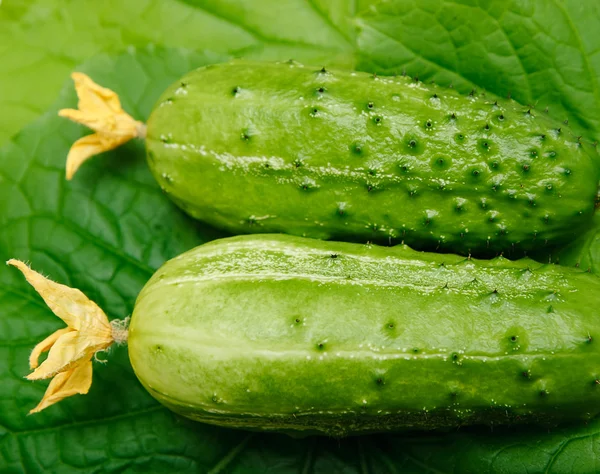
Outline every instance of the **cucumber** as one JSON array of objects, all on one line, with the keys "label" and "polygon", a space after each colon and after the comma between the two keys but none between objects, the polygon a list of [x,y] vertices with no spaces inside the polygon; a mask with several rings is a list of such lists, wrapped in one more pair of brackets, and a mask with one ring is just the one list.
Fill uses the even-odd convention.
[{"label": "cucumber", "polygon": [[461,95],[455,91],[401,77],[381,77],[363,73],[306,67],[294,62],[270,63],[236,61],[195,69],[165,91],[153,111],[147,125],[147,155],[150,168],[165,192],[190,215],[236,234],[280,232],[312,238],[393,243],[403,242],[415,248],[484,256],[548,248],[571,240],[591,225],[599,179],[595,146],[575,137],[566,124],[553,122],[545,113],[505,100],[488,99],[482,94]]},{"label": "cucumber", "polygon": [[320,241],[285,235],[236,236],[202,245],[162,265],[138,295],[129,330],[129,356],[137,377],[153,396],[174,411],[198,421],[237,428],[340,436],[375,431],[446,428],[461,425],[524,422],[551,424],[570,419],[589,419],[600,412],[600,319],[596,314],[600,304],[600,279],[582,271],[528,260],[512,261],[502,257],[482,261],[454,255],[418,252],[405,246],[388,247]]}]

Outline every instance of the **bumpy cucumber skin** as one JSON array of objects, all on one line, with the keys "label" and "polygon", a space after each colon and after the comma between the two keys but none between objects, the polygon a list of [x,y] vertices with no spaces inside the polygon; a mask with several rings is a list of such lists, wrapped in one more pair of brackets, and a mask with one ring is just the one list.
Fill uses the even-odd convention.
[{"label": "bumpy cucumber skin", "polygon": [[235,233],[279,232],[322,239],[406,243],[415,248],[478,255],[538,249],[569,241],[591,224],[599,176],[594,146],[575,137],[564,124],[551,121],[544,112],[525,108],[510,100],[491,100],[481,95],[462,96],[452,89],[424,85],[405,77],[378,77],[362,73],[322,70],[293,63],[237,62],[208,66],[189,73],[165,92],[148,120],[147,138],[148,160],[152,172],[167,194],[192,216]]},{"label": "bumpy cucumber skin", "polygon": [[260,235],[229,238],[200,246],[166,263],[153,276],[137,298],[129,333],[129,355],[137,376],[154,397],[175,411],[198,421],[239,428],[335,435],[414,428],[441,428],[469,424],[527,422],[553,423],[569,419],[587,419],[600,412],[600,279],[582,271],[528,260],[511,261],[501,257],[485,261],[450,255],[417,252],[404,246],[385,248],[369,245],[321,241],[282,235]]}]

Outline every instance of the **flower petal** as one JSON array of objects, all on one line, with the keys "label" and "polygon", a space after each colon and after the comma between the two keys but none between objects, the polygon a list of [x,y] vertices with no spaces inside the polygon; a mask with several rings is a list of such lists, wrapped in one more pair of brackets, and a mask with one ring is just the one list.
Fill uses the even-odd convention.
[{"label": "flower petal", "polygon": [[26,377],[29,380],[36,380],[50,378],[62,372],[69,371],[72,367],[91,360],[95,352],[106,349],[113,342],[112,339],[104,340],[98,340],[98,338],[89,338],[76,331],[70,331],[65,334],[61,335],[51,348],[47,359],[42,364]]},{"label": "flower petal", "polygon": [[43,352],[47,352],[62,335],[72,331],[72,329],[67,327],[56,331],[49,336],[45,339],[36,345],[30,355],[29,362],[30,369],[36,369],[39,364],[39,358]]},{"label": "flower petal", "polygon": [[[105,350],[116,340],[123,342],[127,336],[126,321],[114,323],[115,332],[113,336],[113,326],[100,308],[80,291],[54,282],[32,270],[24,263],[18,260],[12,259],[6,263],[18,268],[24,275],[27,280],[42,297],[53,312],[67,323],[68,327],[56,331],[36,346],[30,356],[30,365],[33,371],[26,379],[33,380],[54,377],[39,405],[29,413],[39,412],[46,407],[76,393],[87,393],[91,384],[92,376],[92,357],[99,351]],[[47,359],[38,366],[39,357],[44,351],[49,351]]]},{"label": "flower petal", "polygon": [[73,72],[71,76],[74,82],[79,101],[78,106],[79,110],[110,114],[117,114],[124,113],[117,94],[113,91],[98,85],[88,75],[78,72]]},{"label": "flower petal", "polygon": [[119,99],[116,93],[95,83],[87,76],[81,73],[73,73],[72,77],[75,82],[76,90],[79,98],[78,109],[62,109],[58,112],[59,116],[68,118],[75,122],[83,124],[95,131],[96,134],[78,140],[70,150],[67,160],[66,178],[70,180],[81,164],[94,155],[113,149],[136,137],[145,137],[146,129],[144,124],[134,119],[122,109]]},{"label": "flower petal", "polygon": [[74,367],[68,371],[63,372],[55,376],[49,385],[40,403],[28,413],[36,413],[66,398],[76,394],[85,394],[90,390],[92,379],[92,362],[88,361]]},{"label": "flower petal", "polygon": [[109,143],[97,134],[92,134],[78,139],[72,146],[68,153],[66,165],[66,179],[70,180],[84,162],[96,155],[101,153],[118,147],[121,143],[120,141],[115,141]]},{"label": "flower petal", "polygon": [[24,263],[15,259],[11,259],[6,263],[18,268],[29,282],[40,295],[53,312],[71,328],[75,330],[80,330],[83,320],[89,331],[93,330],[98,334],[111,334],[111,327],[106,315],[95,303],[87,298],[81,291],[52,281],[31,269]]}]

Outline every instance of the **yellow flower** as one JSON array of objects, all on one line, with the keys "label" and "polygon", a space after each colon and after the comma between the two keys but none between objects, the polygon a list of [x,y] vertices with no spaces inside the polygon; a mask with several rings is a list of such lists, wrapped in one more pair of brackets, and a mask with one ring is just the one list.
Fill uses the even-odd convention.
[{"label": "yellow flower", "polygon": [[73,121],[83,124],[94,130],[97,133],[83,137],[75,142],[71,148],[67,157],[66,172],[66,177],[69,181],[81,165],[91,157],[102,152],[114,149],[136,137],[144,137],[146,128],[143,123],[135,120],[122,109],[119,99],[116,93],[95,83],[85,74],[76,72],[71,75],[75,83],[76,90],[79,100],[77,109],[63,109],[59,111],[59,116],[68,118]]},{"label": "yellow flower", "polygon": [[[46,391],[42,400],[30,413],[35,413],[65,398],[75,394],[86,394],[91,386],[92,376],[92,357],[99,351],[105,350],[114,342],[120,342],[126,339],[126,333],[116,325],[112,325],[103,311],[80,291],[54,282],[32,270],[23,262],[11,258],[7,263],[18,268],[24,275],[27,280],[41,296],[52,311],[67,324],[66,328],[60,329],[35,346],[29,358],[29,366],[34,371],[25,378],[32,380],[53,378]],[[49,350],[48,358],[39,365],[39,356]]]}]

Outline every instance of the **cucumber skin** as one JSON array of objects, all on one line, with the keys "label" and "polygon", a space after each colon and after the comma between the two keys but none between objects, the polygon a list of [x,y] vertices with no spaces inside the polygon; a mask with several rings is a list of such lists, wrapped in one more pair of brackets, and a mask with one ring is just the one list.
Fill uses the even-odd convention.
[{"label": "cucumber skin", "polygon": [[503,251],[515,257],[529,250],[545,249],[572,240],[591,225],[599,178],[595,146],[578,140],[564,124],[552,121],[541,111],[530,111],[510,100],[492,100],[480,95],[462,96],[452,89],[424,85],[403,77],[389,78],[345,71],[325,71],[292,63],[237,62],[208,66],[191,72],[166,90],[150,116],[147,131],[148,166],[166,193],[189,215],[236,234],[278,232],[322,239],[404,243],[416,248],[489,257]]},{"label": "cucumber skin", "polygon": [[366,432],[521,422],[552,424],[565,420],[591,418],[600,411],[600,317],[600,279],[579,270],[526,260],[511,261],[502,257],[482,261],[451,255],[418,252],[401,245],[393,248],[315,240],[283,235],[259,235],[228,238],[202,245],[166,263],[152,277],[137,298],[129,333],[129,355],[136,375],[153,396],[174,411],[198,421],[239,428],[341,436]]}]

